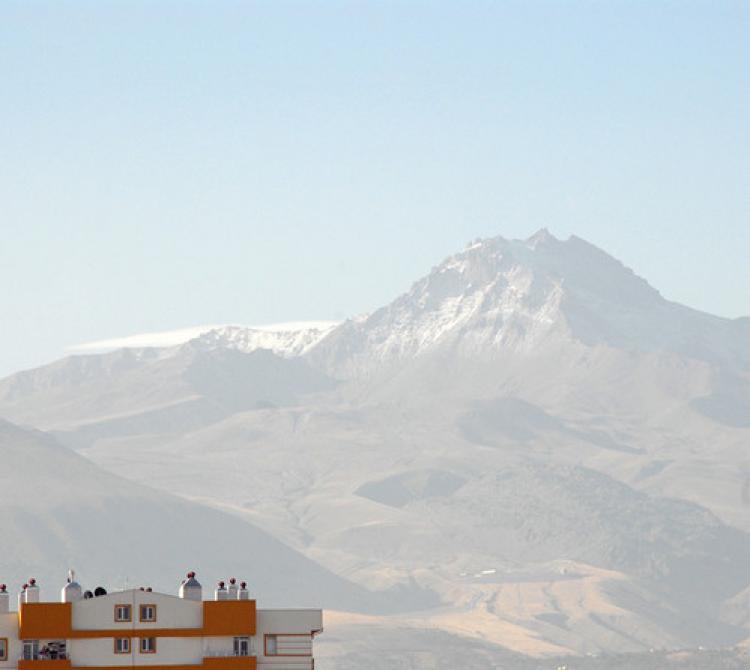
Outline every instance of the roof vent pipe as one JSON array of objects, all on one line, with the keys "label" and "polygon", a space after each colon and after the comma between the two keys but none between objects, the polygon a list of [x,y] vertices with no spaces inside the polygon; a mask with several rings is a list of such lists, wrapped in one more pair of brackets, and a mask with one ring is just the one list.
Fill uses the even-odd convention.
[{"label": "roof vent pipe", "polygon": [[249,593],[246,582],[242,581],[238,590],[237,595],[238,600],[249,600]]},{"label": "roof vent pipe", "polygon": [[220,581],[215,591],[215,600],[219,601],[228,599],[228,593],[224,581]]},{"label": "roof vent pipe", "polygon": [[25,591],[25,603],[38,603],[40,599],[40,590],[34,578],[30,578]]},{"label": "roof vent pipe", "polygon": [[187,573],[186,579],[181,584],[179,588],[179,597],[185,599],[197,601],[202,601],[202,587],[196,578],[196,573],[192,571]]},{"label": "roof vent pipe", "polygon": [[6,584],[0,584],[0,614],[4,614],[10,612],[10,596],[7,591],[7,587]]}]

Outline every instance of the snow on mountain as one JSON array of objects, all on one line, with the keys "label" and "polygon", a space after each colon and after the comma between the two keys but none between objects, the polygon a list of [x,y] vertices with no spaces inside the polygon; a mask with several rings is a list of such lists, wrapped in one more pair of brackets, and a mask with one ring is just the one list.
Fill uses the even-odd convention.
[{"label": "snow on mountain", "polygon": [[123,349],[162,348],[175,347],[212,330],[224,327],[219,325],[205,325],[165,331],[141,333],[132,335],[88,342],[67,347],[67,351],[73,354],[90,354],[103,353],[115,350]]},{"label": "snow on mountain", "polygon": [[526,240],[509,240],[499,237],[484,240],[447,259],[389,305],[360,320],[348,320],[310,352],[313,360],[347,378],[433,353],[449,353],[465,358],[561,350],[573,343],[646,351],[668,351],[713,363],[750,365],[750,347],[740,333],[742,325],[668,302],[642,278],[603,251],[575,236],[562,242],[544,229]]},{"label": "snow on mountain", "polygon": [[89,354],[104,353],[120,349],[168,349],[163,355],[168,355],[178,346],[194,340],[198,340],[198,346],[209,348],[223,347],[236,349],[246,353],[261,348],[270,350],[279,355],[287,357],[302,354],[315,344],[336,326],[339,322],[327,321],[302,321],[253,326],[227,325],[205,325],[167,331],[145,333],[85,343],[68,347],[68,351],[74,354]]},{"label": "snow on mountain", "polygon": [[295,322],[256,327],[226,326],[210,330],[189,341],[190,346],[206,350],[226,348],[248,353],[260,349],[265,349],[285,358],[290,358],[304,354],[335,329],[339,322],[319,321],[321,322]]}]

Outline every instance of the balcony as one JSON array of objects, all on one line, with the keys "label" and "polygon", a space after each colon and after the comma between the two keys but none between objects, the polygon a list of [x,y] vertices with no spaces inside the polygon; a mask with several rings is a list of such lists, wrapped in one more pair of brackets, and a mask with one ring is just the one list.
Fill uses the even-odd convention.
[{"label": "balcony", "polygon": [[69,659],[59,659],[38,658],[34,659],[18,659],[18,670],[71,670],[71,663]]},{"label": "balcony", "polygon": [[256,656],[233,656],[212,656],[203,658],[203,670],[256,670],[257,664]]}]

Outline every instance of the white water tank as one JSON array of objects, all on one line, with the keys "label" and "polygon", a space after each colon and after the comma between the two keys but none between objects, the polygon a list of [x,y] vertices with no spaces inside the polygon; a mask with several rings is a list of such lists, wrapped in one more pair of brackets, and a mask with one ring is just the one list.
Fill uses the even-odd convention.
[{"label": "white water tank", "polygon": [[224,581],[220,581],[217,586],[215,593],[215,600],[219,601],[220,600],[228,600],[228,593]]},{"label": "white water tank", "polygon": [[202,587],[196,578],[196,573],[191,571],[187,575],[185,580],[181,584],[179,590],[179,597],[185,599],[198,601],[202,601]]},{"label": "white water tank", "polygon": [[237,598],[240,600],[249,600],[249,593],[246,582],[242,581],[240,587],[237,593]]},{"label": "white water tank", "polygon": [[61,602],[75,602],[81,600],[83,597],[83,592],[81,586],[75,580],[75,574],[73,570],[69,570],[68,577],[66,585],[61,590]]},{"label": "white water tank", "polygon": [[7,586],[4,584],[0,584],[0,614],[4,614],[9,612],[10,606],[10,597],[7,591]]},{"label": "white water tank", "polygon": [[25,603],[38,603],[40,599],[40,590],[34,578],[31,578],[25,590]]}]

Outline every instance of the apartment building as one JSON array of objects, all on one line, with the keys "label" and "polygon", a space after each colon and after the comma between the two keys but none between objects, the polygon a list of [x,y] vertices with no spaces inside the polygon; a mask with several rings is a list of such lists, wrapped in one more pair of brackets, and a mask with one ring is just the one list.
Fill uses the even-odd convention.
[{"label": "apartment building", "polygon": [[181,584],[177,595],[158,593],[146,587],[108,593],[101,586],[92,591],[84,591],[71,572],[58,602],[42,602],[38,583],[33,579],[23,586],[17,598],[17,609],[11,608],[11,598],[5,585],[0,585],[0,670],[118,670],[127,666],[148,666],[143,670],[310,670],[314,669],[313,640],[322,630],[322,611],[307,609],[257,609],[243,581],[219,582],[212,599],[203,600],[203,589],[192,571]]}]

